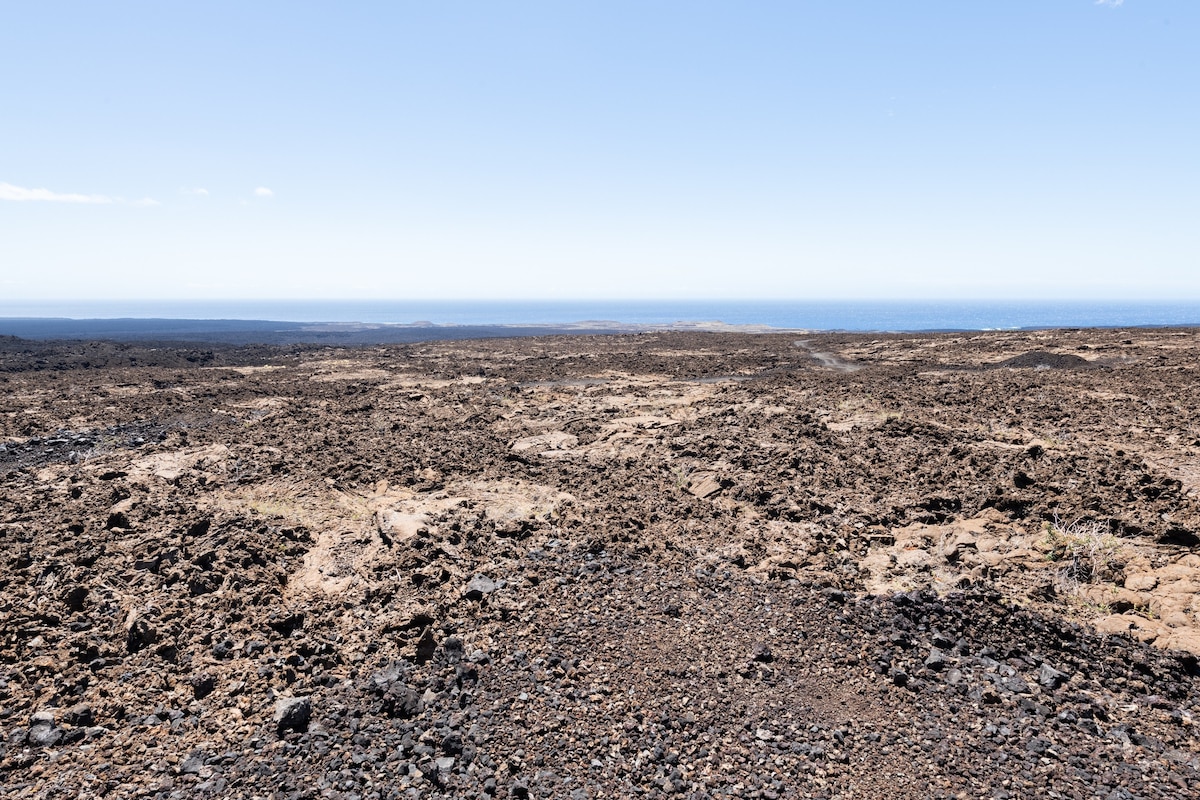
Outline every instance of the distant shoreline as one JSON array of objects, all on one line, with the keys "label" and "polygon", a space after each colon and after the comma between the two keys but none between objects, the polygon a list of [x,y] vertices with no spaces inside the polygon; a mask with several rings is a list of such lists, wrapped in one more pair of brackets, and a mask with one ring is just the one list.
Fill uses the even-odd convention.
[{"label": "distant shoreline", "polygon": [[68,340],[76,341],[99,340],[122,342],[162,342],[232,344],[306,344],[361,345],[483,338],[629,333],[669,330],[742,333],[788,333],[794,330],[763,325],[730,325],[720,322],[681,322],[655,325],[593,320],[561,324],[540,323],[483,325],[421,322],[414,323],[300,322],[267,320],[118,318],[114,319],[83,319],[28,317],[0,318],[0,335],[35,341]]},{"label": "distant shoreline", "polygon": [[72,338],[116,337],[142,340],[173,333],[190,341],[235,335],[241,340],[267,341],[324,340],[331,337],[365,341],[409,341],[486,336],[623,332],[654,330],[912,332],[1192,326],[1200,324],[1200,299],[1146,301],[1086,300],[671,300],[457,301],[453,300],[269,301],[17,301],[0,299],[0,333],[38,338],[61,336]]},{"label": "distant shoreline", "polygon": [[1006,328],[937,327],[906,330],[780,327],[762,324],[731,324],[720,321],[679,321],[671,323],[634,323],[606,320],[586,320],[568,323],[472,324],[417,322],[412,323],[302,322],[275,320],[132,318],[77,319],[58,317],[0,317],[0,336],[32,341],[99,341],[172,344],[271,345],[302,344],[344,346],[413,343],[431,341],[564,335],[594,335],[663,332],[667,331],[760,334],[872,333],[880,334],[931,333],[960,333],[1008,330],[1155,328],[1190,328],[1198,325],[1178,324],[1106,325],[1040,325]]}]

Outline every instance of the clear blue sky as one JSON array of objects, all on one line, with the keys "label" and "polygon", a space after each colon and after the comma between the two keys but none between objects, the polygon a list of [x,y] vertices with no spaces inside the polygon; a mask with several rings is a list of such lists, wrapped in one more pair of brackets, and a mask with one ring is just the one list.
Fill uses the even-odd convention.
[{"label": "clear blue sky", "polygon": [[13,2],[0,2],[0,294],[9,299],[112,298],[507,298],[1200,297],[1200,3],[1196,0],[818,1],[458,2]]}]

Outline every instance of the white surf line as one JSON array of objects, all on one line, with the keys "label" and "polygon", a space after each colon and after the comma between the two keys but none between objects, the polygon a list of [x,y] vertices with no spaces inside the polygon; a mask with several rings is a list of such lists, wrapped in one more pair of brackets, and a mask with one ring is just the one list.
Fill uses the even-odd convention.
[{"label": "white surf line", "polygon": [[794,345],[806,350],[811,357],[815,359],[823,366],[844,372],[852,372],[861,369],[863,365],[848,362],[829,352],[817,350],[809,340],[795,340]]}]

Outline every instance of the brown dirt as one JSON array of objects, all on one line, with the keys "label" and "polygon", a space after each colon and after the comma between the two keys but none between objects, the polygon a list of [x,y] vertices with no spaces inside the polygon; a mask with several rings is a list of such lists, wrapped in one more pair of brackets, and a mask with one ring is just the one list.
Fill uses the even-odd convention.
[{"label": "brown dirt", "polygon": [[1196,731],[1200,645],[1200,405],[1194,393],[1200,334],[1192,329],[917,335],[766,335],[675,333],[446,342],[403,346],[179,349],[90,343],[1,343],[0,366],[0,796],[219,797],[1182,797],[1200,792],[1200,743]]}]

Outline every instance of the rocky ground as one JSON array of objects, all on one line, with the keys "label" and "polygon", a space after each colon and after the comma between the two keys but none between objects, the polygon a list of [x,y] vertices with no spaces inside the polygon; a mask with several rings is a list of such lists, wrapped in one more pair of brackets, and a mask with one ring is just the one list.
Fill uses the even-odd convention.
[{"label": "rocky ground", "polygon": [[1200,401],[1195,397],[1198,331],[1157,329],[918,335],[761,335],[678,333],[481,340],[358,348],[182,347],[0,340],[0,796],[347,798],[444,797],[963,797],[1176,798],[1200,794],[1200,663]]}]

